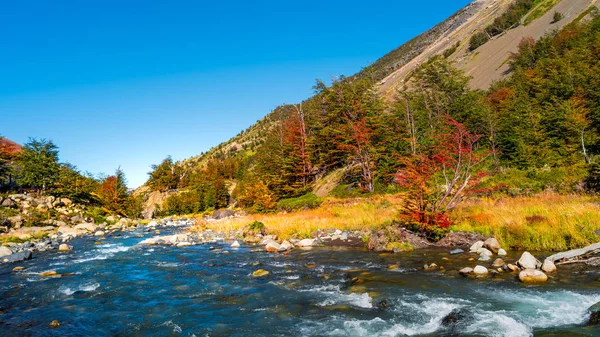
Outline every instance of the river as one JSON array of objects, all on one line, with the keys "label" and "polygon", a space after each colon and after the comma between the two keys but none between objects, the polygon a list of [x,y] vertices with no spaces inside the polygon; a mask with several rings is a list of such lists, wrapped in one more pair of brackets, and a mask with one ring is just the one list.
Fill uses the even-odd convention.
[{"label": "river", "polygon": [[[34,259],[17,264],[0,265],[0,336],[332,336],[600,336],[600,328],[583,326],[588,316],[587,308],[600,300],[600,270],[562,265],[546,284],[538,286],[526,286],[518,282],[514,274],[503,273],[481,279],[460,277],[455,271],[462,267],[476,265],[469,254],[449,255],[447,250],[432,249],[403,254],[378,254],[355,248],[316,247],[309,250],[294,250],[288,254],[264,253],[259,246],[243,246],[232,250],[227,243],[200,245],[187,247],[135,246],[146,234],[141,231],[108,238],[98,245],[92,237],[73,240],[74,250],[66,253],[50,252],[37,254]],[[443,318],[452,312],[457,313],[456,324],[442,324]],[[432,271],[423,271],[424,263],[435,263],[445,268]],[[56,270],[63,277],[41,277],[40,272]],[[254,278],[251,273],[258,269],[268,270],[270,275]],[[516,252],[505,259],[511,262],[519,258]],[[60,323],[59,328],[48,327],[54,319]],[[11,270],[18,265],[25,267],[21,272]]]}]

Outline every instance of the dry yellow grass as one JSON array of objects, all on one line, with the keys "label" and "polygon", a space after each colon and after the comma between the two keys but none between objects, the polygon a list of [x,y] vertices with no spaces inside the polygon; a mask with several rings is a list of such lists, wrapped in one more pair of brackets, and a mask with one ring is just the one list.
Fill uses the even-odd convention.
[{"label": "dry yellow grass", "polygon": [[319,208],[288,213],[268,214],[253,214],[241,217],[226,219],[219,221],[202,223],[203,228],[219,231],[227,231],[240,229],[256,220],[264,223],[266,228],[271,234],[275,234],[284,240],[291,237],[304,238],[310,237],[311,233],[319,229],[330,229],[353,230],[373,229],[379,227],[383,223],[391,221],[397,217],[400,205],[401,199],[395,196],[377,196],[366,199],[327,199]]},{"label": "dry yellow grass", "polygon": [[462,205],[453,213],[454,225],[451,230],[477,232],[487,235],[494,235],[505,247],[516,247],[533,250],[552,250],[556,251],[582,247],[600,240],[594,231],[600,229],[600,206],[595,198],[584,196],[547,194],[531,197],[523,197],[500,199],[485,199],[468,202]]},{"label": "dry yellow grass", "polygon": [[[595,198],[586,196],[545,194],[530,197],[504,198],[500,199],[486,198],[470,201],[463,204],[451,214],[454,225],[450,228],[454,231],[478,232],[482,234],[495,236],[504,247],[534,250],[546,250],[557,251],[582,247],[600,240],[594,231],[600,229],[600,205]],[[328,199],[317,209],[275,214],[254,214],[212,222],[200,221],[198,226],[192,230],[210,229],[221,232],[240,229],[256,220],[264,223],[267,230],[283,239],[310,237],[313,232],[320,229],[363,230],[375,230],[385,223],[397,219],[402,205],[402,197],[385,195],[367,198],[345,199]]]}]

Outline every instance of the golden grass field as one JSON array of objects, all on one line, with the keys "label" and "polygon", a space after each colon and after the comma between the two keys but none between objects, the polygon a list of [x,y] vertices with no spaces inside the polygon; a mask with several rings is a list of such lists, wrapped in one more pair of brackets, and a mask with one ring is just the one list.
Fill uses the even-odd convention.
[{"label": "golden grass field", "polygon": [[[491,198],[476,199],[463,203],[450,214],[453,222],[452,231],[462,231],[475,232],[496,237],[504,247],[534,250],[565,250],[584,246],[599,241],[600,237],[593,232],[600,229],[600,205],[594,197],[574,195],[543,194],[538,196],[495,199]],[[284,239],[292,237],[301,238],[310,237],[313,232],[320,229],[363,230],[373,230],[398,218],[402,203],[402,197],[387,195],[368,198],[340,199],[327,199],[319,208],[288,213],[266,214],[253,214],[211,222],[202,222],[198,229],[211,229],[223,232],[242,228],[255,221],[263,222],[270,233]]]}]

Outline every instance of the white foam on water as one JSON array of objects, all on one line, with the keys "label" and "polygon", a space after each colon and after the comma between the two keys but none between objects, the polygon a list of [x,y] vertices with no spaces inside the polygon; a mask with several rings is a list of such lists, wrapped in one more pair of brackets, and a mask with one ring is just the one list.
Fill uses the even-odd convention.
[{"label": "white foam on water", "polygon": [[89,292],[96,290],[100,285],[99,283],[87,283],[89,284],[85,284],[81,285],[75,289],[74,289],[67,287],[61,286],[58,291],[68,296],[72,295],[73,294],[78,291]]},{"label": "white foam on water", "polygon": [[182,328],[178,325],[173,322],[174,321],[168,320],[170,321],[167,321],[162,324],[163,326],[172,327],[173,329],[172,331],[175,333],[180,333],[182,332]]},{"label": "white foam on water", "polygon": [[489,311],[485,312],[474,313],[474,322],[468,326],[464,331],[468,333],[482,333],[486,336],[493,337],[526,337],[533,336],[532,329],[526,325],[518,321],[502,312],[492,312]]},{"label": "white foam on water", "polygon": [[380,334],[383,336],[389,336],[406,335],[410,336],[422,334],[432,333],[440,329],[443,318],[449,314],[454,310],[463,306],[449,299],[441,299],[429,299],[422,302],[414,302],[400,301],[400,305],[395,311],[413,312],[418,317],[422,317],[426,319],[416,322],[409,322],[395,323],[392,327],[385,330]]},{"label": "white foam on water", "polygon": [[326,286],[316,287],[308,289],[298,290],[301,292],[306,292],[317,293],[321,297],[326,297],[317,303],[317,305],[322,306],[344,305],[345,304],[363,308],[373,308],[372,299],[368,293],[348,293],[341,291],[339,285],[328,285]]},{"label": "white foam on water", "polygon": [[549,291],[530,290],[514,291],[500,291],[491,292],[493,297],[498,297],[500,301],[507,303],[511,306],[513,317],[527,326],[535,328],[544,328],[583,323],[588,317],[587,309],[594,304],[600,302],[600,294],[582,294],[567,290]]},{"label": "white foam on water", "polygon": [[107,244],[93,250],[86,252],[82,258],[76,259],[72,261],[75,263],[80,263],[92,261],[97,260],[105,260],[112,257],[116,254],[121,252],[125,252],[131,249],[132,246],[124,246],[120,244]]},{"label": "white foam on water", "polygon": [[283,279],[292,280],[297,280],[301,277],[298,275],[291,275],[289,276],[284,276]]}]

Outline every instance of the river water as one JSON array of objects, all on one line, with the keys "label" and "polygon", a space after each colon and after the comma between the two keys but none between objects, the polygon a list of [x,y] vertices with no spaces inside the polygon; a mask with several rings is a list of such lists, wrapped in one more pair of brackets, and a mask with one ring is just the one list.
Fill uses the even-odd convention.
[{"label": "river water", "polygon": [[[17,265],[0,265],[0,336],[346,336],[600,336],[600,328],[584,327],[588,307],[600,301],[600,271],[562,266],[545,285],[525,286],[517,281],[514,274],[503,274],[483,279],[463,278],[455,271],[462,267],[476,265],[469,254],[450,256],[446,250],[423,250],[406,254],[378,254],[355,248],[315,248],[308,250],[295,250],[286,255],[262,252],[258,247],[229,248],[227,244],[199,245],[181,248],[160,246],[140,247],[135,244],[143,239],[141,233],[133,232],[106,239],[100,246],[91,239],[78,239],[73,242],[75,249],[67,253],[50,252],[38,254],[34,259],[21,264],[26,270],[16,272],[11,269]],[[453,311],[459,313],[456,324],[444,325],[441,320]],[[446,269],[423,271],[423,264],[434,262]],[[56,270],[62,277],[40,277],[39,272]],[[266,269],[271,274],[259,278],[251,276],[256,269]],[[57,328],[48,327],[54,319],[62,324]],[[515,260],[516,254],[505,259],[510,262]],[[393,264],[399,265],[397,269],[388,269]]]}]

